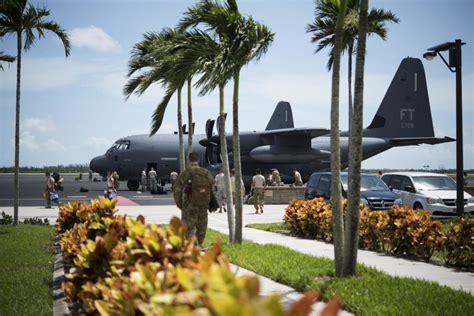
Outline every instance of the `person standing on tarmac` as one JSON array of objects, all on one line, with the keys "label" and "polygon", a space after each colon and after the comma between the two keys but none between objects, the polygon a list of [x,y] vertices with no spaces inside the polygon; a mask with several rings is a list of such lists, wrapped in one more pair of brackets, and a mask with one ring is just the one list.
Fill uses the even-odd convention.
[{"label": "person standing on tarmac", "polygon": [[215,177],[214,186],[215,184],[216,192],[216,198],[219,205],[219,213],[222,213],[223,208],[225,213],[227,211],[226,208],[225,184],[225,180],[223,170],[221,167],[218,174]]},{"label": "person standing on tarmac", "polygon": [[174,186],[178,177],[178,173],[177,172],[173,170],[170,174],[170,182],[172,187],[172,191],[174,190]]},{"label": "person standing on tarmac", "polygon": [[253,177],[251,187],[251,191],[253,192],[254,202],[254,207],[256,211],[255,214],[259,214],[259,209],[261,213],[263,213],[264,199],[264,192],[266,185],[265,178],[261,174],[261,173],[260,169],[256,169],[256,175]]},{"label": "person standing on tarmac", "polygon": [[157,190],[157,173],[154,169],[153,167],[152,167],[148,174],[149,179],[150,183],[150,191],[152,192],[156,192]]},{"label": "person standing on tarmac", "polygon": [[217,209],[210,209],[211,199],[214,199],[213,192],[214,179],[207,170],[199,166],[199,156],[196,152],[191,152],[188,157],[189,161],[189,165],[178,177],[175,184],[174,192],[174,199],[177,206],[181,211],[181,217],[186,229],[186,237],[191,239],[196,229],[197,244],[202,247],[206,234],[208,219],[208,209],[213,212]]},{"label": "person standing on tarmac", "polygon": [[45,175],[47,180],[46,181],[46,186],[44,195],[46,202],[46,207],[44,208],[51,208],[51,193],[54,192],[55,182],[54,178],[51,176],[50,172],[46,172]]},{"label": "person standing on tarmac", "polygon": [[144,192],[148,191],[147,190],[147,170],[146,168],[142,171],[141,176],[141,190]]},{"label": "person standing on tarmac", "polygon": [[116,190],[115,182],[114,177],[114,172],[110,171],[108,171],[107,174],[107,189],[105,193],[106,197],[109,199],[111,199],[117,195]]}]

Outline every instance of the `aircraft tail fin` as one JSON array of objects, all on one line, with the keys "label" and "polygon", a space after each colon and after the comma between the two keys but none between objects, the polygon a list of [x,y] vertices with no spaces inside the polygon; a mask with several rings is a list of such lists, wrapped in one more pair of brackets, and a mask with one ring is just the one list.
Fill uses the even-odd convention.
[{"label": "aircraft tail fin", "polygon": [[434,133],[430,106],[424,69],[420,59],[407,57],[403,59],[384,97],[376,114],[371,123],[364,131],[364,137],[395,138],[427,138],[434,137]]},{"label": "aircraft tail fin", "polygon": [[294,128],[294,124],[293,119],[291,106],[289,102],[284,101],[280,101],[277,105],[267,126],[265,130],[271,130],[287,128]]}]

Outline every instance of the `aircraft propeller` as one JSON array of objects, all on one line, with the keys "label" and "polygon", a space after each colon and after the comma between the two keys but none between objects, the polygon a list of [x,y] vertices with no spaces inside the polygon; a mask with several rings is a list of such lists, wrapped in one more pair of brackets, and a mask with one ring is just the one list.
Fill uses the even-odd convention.
[{"label": "aircraft propeller", "polygon": [[[219,138],[219,130],[220,116],[215,120],[207,119],[205,126],[206,138],[199,141],[200,145],[206,147],[206,157],[207,161],[211,164],[221,163],[222,162],[220,153],[221,149]],[[217,134],[218,135],[213,135],[213,131],[216,124]],[[224,119],[226,118],[227,114],[225,114]],[[217,126],[216,123],[217,121]]]}]

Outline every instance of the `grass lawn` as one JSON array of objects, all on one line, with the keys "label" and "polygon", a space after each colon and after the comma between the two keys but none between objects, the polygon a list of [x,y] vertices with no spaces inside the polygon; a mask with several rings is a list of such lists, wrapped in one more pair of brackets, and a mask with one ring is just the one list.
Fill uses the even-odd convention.
[{"label": "grass lawn", "polygon": [[53,261],[53,243],[54,229],[50,226],[42,226],[21,224],[16,226],[4,225],[0,225],[0,315],[52,315],[53,300],[52,287]]},{"label": "grass lawn", "polygon": [[344,309],[359,315],[471,315],[474,308],[474,296],[459,290],[455,290],[435,283],[407,278],[394,277],[359,264],[357,269],[358,273],[357,277],[343,278],[334,278],[334,264],[332,260],[306,255],[281,246],[273,245],[259,245],[248,241],[235,245],[228,244],[228,236],[212,230],[208,230],[205,243],[208,246],[218,240],[222,240],[223,250],[233,263],[294,288],[299,291],[314,289],[320,292],[323,299],[327,299],[336,293],[341,296],[344,302]]},{"label": "grass lawn", "polygon": [[288,226],[285,222],[279,222],[275,223],[261,223],[249,224],[245,226],[247,227],[262,230],[277,233],[282,233],[289,234],[290,230]]}]

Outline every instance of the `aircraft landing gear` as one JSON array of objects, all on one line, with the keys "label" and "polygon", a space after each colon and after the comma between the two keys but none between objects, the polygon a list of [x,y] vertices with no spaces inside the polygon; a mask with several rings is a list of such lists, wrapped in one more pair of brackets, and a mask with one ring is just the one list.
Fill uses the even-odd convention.
[{"label": "aircraft landing gear", "polygon": [[139,187],[139,181],[134,181],[130,180],[127,182],[127,186],[130,191],[137,191]]}]

